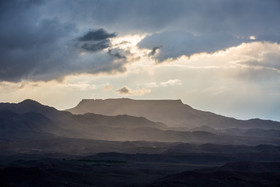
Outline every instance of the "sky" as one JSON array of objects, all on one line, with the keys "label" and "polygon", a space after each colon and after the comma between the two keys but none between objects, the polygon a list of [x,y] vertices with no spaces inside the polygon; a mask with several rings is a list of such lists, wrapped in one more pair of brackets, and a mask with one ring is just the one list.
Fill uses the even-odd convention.
[{"label": "sky", "polygon": [[19,102],[27,98],[33,99],[61,110],[73,107],[83,99],[129,98],[138,99],[181,99],[183,103],[187,104],[195,108],[241,119],[258,118],[276,120],[280,122],[280,0],[274,0],[92,0],[13,0],[9,1],[0,1],[0,102]]}]

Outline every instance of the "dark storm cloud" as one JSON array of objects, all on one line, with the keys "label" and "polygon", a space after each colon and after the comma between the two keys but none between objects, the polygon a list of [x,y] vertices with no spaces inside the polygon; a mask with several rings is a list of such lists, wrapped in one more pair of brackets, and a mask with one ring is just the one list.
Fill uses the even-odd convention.
[{"label": "dark storm cloud", "polygon": [[[280,41],[279,32],[280,0],[274,0],[265,1],[261,0],[181,0],[140,0],[124,0],[120,1],[108,0],[84,0],[83,3],[76,1],[62,1],[56,2],[50,5],[51,10],[56,14],[75,21],[90,24],[102,25],[107,28],[122,33],[141,32],[148,33],[177,30],[183,30],[195,34],[211,33],[220,32],[224,32],[239,36],[247,36],[254,35],[258,38],[266,40]],[[76,7],[72,10],[70,7]]]},{"label": "dark storm cloud", "polygon": [[83,36],[79,38],[78,37],[78,41],[75,46],[84,50],[91,52],[95,52],[100,51],[104,49],[106,49],[111,46],[111,44],[109,38],[116,37],[116,34],[114,33],[110,34],[108,33],[103,29],[99,29],[97,30],[92,30],[88,32]]},{"label": "dark storm cloud", "polygon": [[[120,1],[104,0],[102,1],[86,0],[81,3],[73,1],[64,7],[58,6],[55,7],[60,7],[60,15],[66,18],[73,14],[72,9],[67,8],[67,6],[76,7],[75,11],[80,12],[75,18],[77,22],[81,21],[90,24],[94,23],[121,33],[149,33],[140,46],[144,48],[153,49],[156,45],[163,44],[160,52],[156,58],[161,61],[170,58],[175,58],[179,55],[185,54],[189,56],[197,52],[212,52],[223,49],[232,45],[237,45],[243,42],[248,42],[249,36],[255,36],[257,41],[263,41],[280,42],[280,26],[279,22],[280,16],[280,0],[274,0],[265,1],[261,0],[211,0],[207,1],[203,0],[176,0],[172,1],[168,0],[144,0],[140,1],[136,0],[126,0]],[[188,39],[187,43],[182,43],[180,38],[173,35],[177,32],[189,33],[187,35],[179,34],[184,42]],[[157,36],[167,37],[168,38],[161,38],[165,41],[154,41]],[[195,49],[191,49],[193,44]],[[169,36],[174,39],[168,39]],[[55,10],[54,4],[52,7]]]},{"label": "dark storm cloud", "polygon": [[40,15],[39,8],[45,4],[32,1],[6,1],[0,5],[0,55],[0,80],[17,81],[24,77],[27,78],[40,72],[44,69],[44,71],[49,71],[57,62],[50,61],[51,58],[51,54],[55,54],[58,48],[58,44],[63,38],[68,36],[75,31],[75,25],[68,23],[63,23],[57,18],[45,18],[39,19]]},{"label": "dark storm cloud", "polygon": [[0,32],[0,44],[2,49],[24,49],[35,48],[54,42],[67,35],[75,30],[75,25],[71,23],[61,23],[58,18],[45,18],[39,19],[40,14],[39,9],[41,4],[31,4],[31,1],[6,1],[7,3],[1,5],[0,10],[0,21],[1,25]]},{"label": "dark storm cloud", "polygon": [[[280,42],[280,26],[279,22],[280,16],[280,0],[274,0],[265,1],[261,0],[195,0],[140,0],[124,0],[120,1],[108,0],[90,0],[76,1],[72,0],[48,1],[16,0],[12,1],[0,1],[0,81],[20,81],[21,79],[50,80],[70,74],[124,71],[125,60],[118,60],[124,57],[123,53],[106,51],[112,47],[109,40],[116,36],[115,31],[120,35],[144,33],[148,35],[138,46],[152,50],[150,54],[160,61],[170,58],[175,58],[181,55],[190,55],[201,52],[213,52],[248,41],[249,36],[255,36],[257,41],[265,41]],[[106,28],[86,32],[90,28]],[[81,51],[88,54],[81,56]],[[161,46],[160,50],[155,48],[155,46]]]},{"label": "dark storm cloud", "polygon": [[[79,31],[75,23],[63,19],[56,16],[52,17],[44,16],[42,13],[48,3],[41,1],[1,1],[0,12],[0,77],[0,81],[11,81],[15,82],[23,79],[40,80],[60,79],[67,75],[75,73],[93,73],[105,72],[109,73],[114,72],[123,72],[125,61],[114,62],[115,58],[107,54],[107,52],[98,52],[110,46],[109,38],[115,37],[116,33],[107,33],[103,28],[95,31],[92,30],[82,36],[77,32]],[[95,52],[94,55],[88,54],[81,57],[80,52],[74,44],[78,41],[81,50]]]},{"label": "dark storm cloud", "polygon": [[94,31],[90,31],[83,36],[79,38],[79,41],[96,41],[105,40],[109,38],[116,37],[116,34],[114,33],[110,33],[112,34],[107,33],[104,29],[99,29]]},{"label": "dark storm cloud", "polygon": [[81,43],[76,44],[76,48],[77,47],[90,52],[96,52],[101,50],[106,49],[110,46],[110,44],[109,40],[103,40],[103,41],[91,43],[85,43],[79,44]]}]

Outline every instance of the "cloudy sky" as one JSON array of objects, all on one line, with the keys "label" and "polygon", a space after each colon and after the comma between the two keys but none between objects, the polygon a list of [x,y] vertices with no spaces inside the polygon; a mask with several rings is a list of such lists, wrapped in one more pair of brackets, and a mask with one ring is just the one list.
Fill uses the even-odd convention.
[{"label": "cloudy sky", "polygon": [[42,103],[61,109],[73,107],[83,98],[96,98],[100,99],[124,97],[139,99],[180,99],[185,103],[195,108],[209,111],[242,119],[256,118],[280,120],[280,0],[79,0],[12,0],[10,1],[0,1],[0,102],[18,102],[28,98],[34,99]]}]

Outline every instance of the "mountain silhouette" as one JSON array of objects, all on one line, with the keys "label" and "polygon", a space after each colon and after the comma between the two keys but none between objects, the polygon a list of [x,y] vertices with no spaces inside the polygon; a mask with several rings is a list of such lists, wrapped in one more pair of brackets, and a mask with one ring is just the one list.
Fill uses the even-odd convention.
[{"label": "mountain silhouette", "polygon": [[[161,130],[167,127],[163,124],[150,121],[142,117],[136,117],[125,115],[111,116],[107,116],[95,114],[73,115],[69,112],[55,110],[55,108],[44,105],[32,100],[25,100],[17,104],[13,103],[0,103],[0,134],[6,137],[14,134],[26,136],[25,132],[32,133],[36,128],[39,133],[49,133],[55,136],[58,136],[74,138],[99,139],[108,140],[128,140],[133,139],[137,140],[140,139],[144,140],[145,135],[147,139],[151,139],[142,131],[156,131],[156,133],[161,132]],[[153,136],[151,135],[152,140],[157,140]],[[139,129],[138,131],[134,129]]]},{"label": "mountain silhouette", "polygon": [[98,100],[97,104],[91,100],[83,100],[79,107],[86,109],[84,105],[92,107],[94,111],[85,110],[79,114],[74,114],[68,111],[60,111],[52,107],[44,105],[32,100],[25,100],[19,103],[0,103],[0,186],[102,186],[218,186],[267,186],[279,186],[279,156],[280,152],[279,123],[257,119],[243,121],[193,109],[179,100],[139,101],[127,99],[110,99],[108,100]]},{"label": "mountain silhouette", "polygon": [[43,105],[36,101],[29,99],[27,99],[23,101],[18,103],[0,103],[0,110],[7,110],[12,111],[16,113],[23,113],[34,112],[44,114],[48,114],[55,113],[59,112],[54,108],[46,105]]},{"label": "mountain silhouette", "polygon": [[[107,100],[97,100],[97,106],[94,100],[83,100],[79,107],[83,107],[84,104],[95,109],[94,113],[100,108],[104,114],[84,113],[86,114],[73,114],[67,111],[60,111],[50,106],[42,105],[36,101],[28,100],[18,103],[0,103],[0,135],[2,139],[19,139],[54,138],[54,137],[92,140],[115,141],[139,141],[172,142],[204,143],[225,144],[244,144],[248,145],[267,144],[279,144],[279,139],[278,122],[255,120],[242,121],[221,116],[207,112],[198,111],[184,104],[179,100],[169,100],[147,101],[124,99],[111,99]],[[174,118],[181,123],[186,122],[187,126],[195,121],[200,121],[210,126],[211,131],[207,131],[207,128],[195,130],[184,130],[172,127],[168,123]],[[237,133],[230,133],[230,130],[224,132],[211,128],[216,126],[222,119],[224,123],[218,125],[225,128],[235,126],[246,128],[245,130],[236,129]],[[158,119],[153,121],[150,119],[155,114]],[[262,133],[261,129],[263,126],[268,129]],[[189,120],[188,116],[192,116],[192,120]],[[228,119],[232,123],[225,123]],[[166,120],[160,121],[160,117]],[[136,115],[136,113],[146,115]],[[216,124],[211,124],[215,121]]]}]

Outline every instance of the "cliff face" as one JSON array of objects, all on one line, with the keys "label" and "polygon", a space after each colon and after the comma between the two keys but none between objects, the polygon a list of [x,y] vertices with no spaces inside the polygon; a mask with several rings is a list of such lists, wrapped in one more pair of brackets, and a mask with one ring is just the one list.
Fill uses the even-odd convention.
[{"label": "cliff face", "polygon": [[181,100],[135,100],[123,98],[121,99],[108,99],[104,100],[96,99],[90,99],[82,100],[77,106],[73,108],[68,110],[70,112],[74,114],[94,113],[98,114],[114,116],[115,115],[120,115],[125,114],[133,116],[144,117],[153,121],[161,122],[170,124],[172,121],[172,124],[180,123],[182,120],[182,116],[186,114],[187,111],[188,115],[193,110],[190,106],[182,104]]},{"label": "cliff face", "polygon": [[279,129],[279,123],[265,120],[260,120],[256,123],[251,120],[244,121],[218,115],[213,113],[197,110],[185,104],[183,104],[181,100],[136,100],[128,99],[122,98],[124,99],[107,99],[103,100],[97,99],[91,99],[83,100],[74,108],[67,110],[74,114],[94,113],[98,114],[107,115],[118,115],[125,114],[133,116],[141,116],[153,121],[165,123],[167,126],[174,127],[194,128],[195,127],[207,126],[215,128],[274,128]]},{"label": "cliff face", "polygon": [[[179,100],[136,100],[121,98],[123,99],[108,99],[104,100],[98,99],[87,99],[83,100],[75,107],[68,110],[72,113],[77,114],[89,113],[88,112],[107,115],[116,115],[125,114],[137,116],[150,115],[150,116],[158,114],[167,113],[177,113],[174,111],[169,111],[176,109],[178,113],[183,108],[190,108],[189,106],[185,105]],[[156,115],[152,117],[157,117]]]}]

